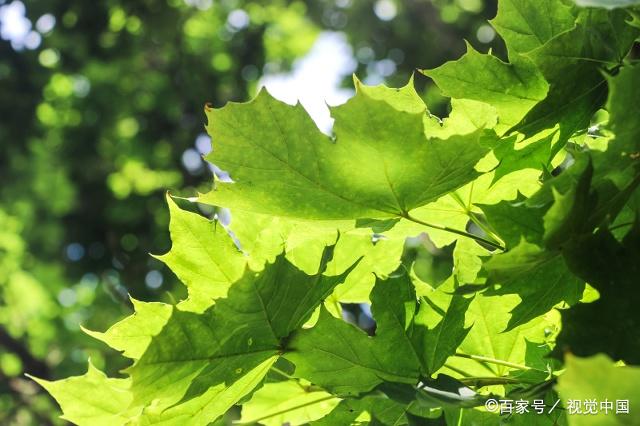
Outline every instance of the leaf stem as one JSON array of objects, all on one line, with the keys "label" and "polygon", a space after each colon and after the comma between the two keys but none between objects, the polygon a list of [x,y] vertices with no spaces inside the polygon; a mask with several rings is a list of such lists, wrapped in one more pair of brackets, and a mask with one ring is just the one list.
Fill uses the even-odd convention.
[{"label": "leaf stem", "polygon": [[470,374],[456,367],[452,366],[449,364],[445,363],[444,366],[445,367],[450,370],[456,373],[457,373],[465,378],[470,378],[474,377]]},{"label": "leaf stem", "polygon": [[470,203],[467,206],[456,192],[452,192],[450,195],[465,211],[465,213],[471,220],[474,223],[495,241],[501,241],[492,230],[484,223],[479,219],[476,213],[471,210]]},{"label": "leaf stem", "polygon": [[477,355],[468,354],[457,352],[453,355],[457,357],[471,359],[480,362],[484,362],[508,367],[525,371],[535,370],[538,371],[545,371],[523,365],[510,362],[493,358]]},{"label": "leaf stem", "polygon": [[[296,385],[306,392],[310,392],[310,390],[311,386],[304,386],[298,379],[273,366],[272,366],[270,370],[271,371],[287,379],[296,383]],[[323,389],[318,389],[321,390]]]},{"label": "leaf stem", "polygon": [[482,387],[486,386],[499,385],[515,384],[530,383],[517,378],[509,377],[467,377],[458,379],[459,381],[467,386]]},{"label": "leaf stem", "polygon": [[296,380],[294,377],[288,374],[276,367],[272,366],[270,370],[280,375],[285,378],[289,379]]},{"label": "leaf stem", "polygon": [[408,220],[431,228],[440,230],[452,233],[476,240],[477,241],[485,244],[500,250],[505,251],[505,247],[498,243],[470,233],[465,231],[463,231],[445,226],[429,223],[416,218],[407,213],[401,216]]},{"label": "leaf stem", "polygon": [[623,227],[630,226],[634,225],[634,222],[626,222],[628,223],[624,223],[618,224],[614,226],[608,228],[609,231],[615,230]]}]

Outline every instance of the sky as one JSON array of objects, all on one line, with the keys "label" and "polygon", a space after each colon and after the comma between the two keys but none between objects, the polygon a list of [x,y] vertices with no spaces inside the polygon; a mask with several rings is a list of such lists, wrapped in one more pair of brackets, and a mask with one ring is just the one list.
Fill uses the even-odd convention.
[{"label": "sky", "polygon": [[55,25],[55,18],[50,14],[45,14],[38,19],[35,24],[35,29],[33,24],[25,15],[26,10],[24,4],[18,0],[2,6],[5,0],[0,0],[0,37],[11,42],[13,48],[16,50],[28,49],[33,50],[40,46],[42,39],[42,35],[51,31]]},{"label": "sky", "polygon": [[312,48],[305,56],[295,62],[293,68],[290,72],[264,75],[260,80],[259,87],[265,87],[275,98],[290,104],[295,104],[298,100],[316,123],[321,131],[330,134],[333,122],[327,105],[335,106],[343,103],[354,94],[353,89],[340,88],[341,81],[355,70],[357,65],[351,47],[348,43],[344,34],[337,32],[323,32],[319,36]]}]

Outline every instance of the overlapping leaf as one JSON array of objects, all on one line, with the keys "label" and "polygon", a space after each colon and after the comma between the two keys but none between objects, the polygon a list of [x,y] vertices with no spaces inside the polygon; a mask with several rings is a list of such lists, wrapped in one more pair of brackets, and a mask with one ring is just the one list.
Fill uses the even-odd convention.
[{"label": "overlapping leaf", "polygon": [[[562,331],[558,337],[558,356],[563,351],[568,350],[580,356],[586,356],[598,353],[605,353],[617,360],[621,359],[629,363],[640,364],[640,316],[637,308],[640,301],[640,293],[638,289],[638,281],[640,250],[640,233],[637,221],[632,230],[625,237],[622,242],[618,242],[608,231],[602,230],[593,235],[577,240],[568,252],[567,257],[574,271],[599,291],[599,299],[591,303],[580,304],[562,313],[563,325]],[[583,325],[597,316],[600,321],[593,322],[588,328]],[[625,329],[624,333],[614,332]]]},{"label": "overlapping leaf", "polygon": [[296,365],[296,374],[340,394],[351,395],[369,391],[384,381],[415,384],[421,375],[429,375],[436,371],[453,352],[466,333],[464,326],[464,312],[470,300],[455,296],[448,306],[441,311],[437,325],[428,327],[428,319],[432,307],[424,300],[418,305],[412,283],[406,274],[383,281],[379,279],[372,293],[372,310],[377,322],[376,335],[372,338],[353,326],[333,317],[325,311],[321,312],[319,320],[313,328],[296,333],[291,342],[291,351],[284,356]]},{"label": "overlapping leaf", "polygon": [[[588,9],[579,11],[574,29],[562,32],[539,47],[525,54],[535,63],[551,86],[548,97],[528,114],[516,129],[529,135],[560,125],[560,137],[552,153],[557,153],[574,132],[585,130],[591,118],[606,99],[607,88],[602,69],[615,69],[630,50],[632,43],[639,34],[637,29],[625,24],[629,17],[625,10],[611,11]],[[534,8],[541,17],[547,12],[543,8]],[[538,5],[534,0],[529,4]]]},{"label": "overlapping leaf", "polygon": [[449,62],[435,69],[422,72],[432,78],[445,95],[458,99],[469,99],[486,103],[494,107],[497,111],[500,128],[504,131],[520,122],[531,109],[546,97],[548,90],[548,84],[532,62],[524,58],[520,58],[516,63],[506,63],[494,56],[480,53],[468,45],[466,55],[454,62]]},{"label": "overlapping leaf", "polygon": [[225,296],[230,285],[241,277],[244,271],[247,261],[229,237],[225,229],[217,223],[195,213],[190,213],[179,208],[171,198],[167,196],[170,214],[170,224],[169,228],[173,245],[171,251],[157,258],[165,262],[187,287],[189,292],[189,298],[181,304],[183,308],[191,310],[203,310],[212,304],[215,299]]},{"label": "overlapping leaf", "polygon": [[518,54],[529,52],[543,45],[558,35],[573,28],[575,20],[570,8],[565,3],[554,0],[501,0],[499,4],[497,17],[491,21],[493,26],[500,34],[505,41],[511,53]]},{"label": "overlapping leaf", "polygon": [[[308,319],[316,308],[351,271],[332,277],[322,275],[322,270],[311,276],[297,269],[281,255],[261,272],[246,271],[240,280],[231,287],[227,297],[218,299],[215,305],[202,313],[186,312],[172,307],[159,318],[160,331],[142,330],[142,339],[148,346],[140,356],[141,343],[139,338],[128,340],[123,344],[113,337],[123,334],[109,330],[104,340],[121,350],[140,357],[128,371],[130,377],[126,394],[131,401],[130,405],[120,403],[120,411],[112,413],[114,423],[116,418],[132,411],[140,413],[136,420],[142,423],[156,419],[170,420],[168,424],[184,424],[187,418],[190,424],[207,424],[225,412],[237,401],[256,387],[276,359],[284,351],[288,336]],[[65,395],[77,387],[76,382],[93,381],[97,374],[91,369],[89,375],[47,385],[67,411]],[[120,330],[130,331],[137,318],[133,317],[121,325]],[[148,317],[148,306],[142,305],[141,317]],[[330,249],[326,249],[322,269],[330,256]]]},{"label": "overlapping leaf", "polygon": [[[616,366],[610,359],[603,355],[599,355],[588,358],[579,358],[569,354],[566,359],[566,372],[559,378],[557,388],[565,404],[569,407],[569,400],[581,401],[579,412],[569,414],[569,424],[573,426],[602,425],[632,425],[640,421],[640,413],[630,408],[640,403],[640,371],[639,367]],[[586,407],[583,405],[584,401],[596,401],[596,413],[585,415]],[[626,401],[628,405],[628,414],[622,414],[617,401]],[[607,402],[611,403],[611,410],[601,409],[607,406]]]},{"label": "overlapping leaf", "polygon": [[[263,91],[252,102],[206,110],[215,149],[208,159],[230,172],[235,183],[219,183],[197,201],[231,208],[232,222],[227,226],[181,209],[170,199],[172,251],[160,257],[188,287],[189,297],[175,306],[133,301],[137,313],[103,332],[88,332],[134,361],[125,378],[109,378],[90,365],[86,375],[53,382],[38,380],[62,405],[67,420],[80,424],[209,425],[236,404],[243,404],[243,422],[304,424],[420,424],[439,417],[449,423],[500,422],[499,416],[476,409],[488,396],[553,399],[559,361],[547,357],[552,349],[559,359],[568,350],[583,356],[603,351],[616,360],[639,363],[637,260],[640,255],[637,187],[640,183],[639,69],[624,59],[639,33],[627,10],[580,9],[563,0],[501,0],[493,25],[507,44],[509,63],[470,48],[463,58],[426,72],[451,99],[452,113],[441,121],[431,115],[410,82],[405,88],[367,87],[356,81],[357,96],[333,110],[335,138],[321,134],[301,106],[284,105]],[[628,397],[610,386],[614,379],[634,399],[633,367],[618,368],[602,357],[582,360],[569,356],[557,388],[564,400],[579,398]],[[444,263],[452,275],[435,283],[412,281],[413,259],[401,253],[405,238],[427,231],[423,251],[435,258],[453,250],[453,258]],[[369,302],[376,325],[373,337],[339,317],[342,302]],[[596,110],[607,108],[606,138],[595,144],[584,134]],[[514,424],[563,424],[568,420],[561,409],[558,415],[514,417]],[[630,2],[592,2],[576,2],[613,9]],[[287,373],[274,369],[276,361],[288,367]],[[570,424],[586,424],[570,416]]]},{"label": "overlapping leaf", "polygon": [[241,423],[254,423],[259,422],[267,426],[280,426],[288,422],[291,426],[305,424],[317,420],[327,415],[340,403],[340,399],[321,389],[315,389],[309,385],[295,380],[268,383],[255,393],[249,401],[243,405]]}]

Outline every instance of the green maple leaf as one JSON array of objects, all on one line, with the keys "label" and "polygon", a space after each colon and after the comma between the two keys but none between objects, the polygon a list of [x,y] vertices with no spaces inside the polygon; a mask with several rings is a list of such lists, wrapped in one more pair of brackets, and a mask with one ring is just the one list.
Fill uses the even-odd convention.
[{"label": "green maple leaf", "polygon": [[[609,200],[616,195],[615,189],[622,191],[637,183],[634,182],[639,174],[638,170],[640,166],[640,143],[638,139],[640,132],[640,124],[636,118],[640,110],[640,106],[635,102],[634,91],[640,83],[640,66],[629,66],[623,68],[618,75],[609,78],[610,91],[607,106],[610,116],[608,127],[616,136],[608,143],[607,150],[602,153],[594,153],[593,159],[596,172],[594,177],[596,189],[601,192],[600,197]],[[612,195],[605,194],[608,190]]]},{"label": "green maple leaf", "polygon": [[[640,413],[632,408],[640,403],[640,368],[628,366],[616,366],[606,355],[598,355],[588,358],[579,358],[570,354],[565,359],[566,370],[559,378],[556,388],[562,398],[565,407],[569,407],[569,400],[595,400],[597,405],[596,414],[584,415],[584,404],[581,413],[575,414],[568,414],[570,424],[577,426],[604,425],[610,426],[637,424],[640,420]],[[629,414],[615,414],[618,400],[628,401]],[[612,409],[607,413],[601,409],[601,403],[606,401],[612,402]]]},{"label": "green maple leaf", "polygon": [[[599,299],[591,303],[582,303],[562,312],[563,328],[557,339],[558,349],[556,355],[560,356],[562,350],[570,350],[577,355],[585,356],[603,352],[617,360],[621,359],[629,363],[640,363],[640,319],[637,312],[637,307],[640,300],[638,289],[638,259],[640,255],[640,231],[637,223],[620,243],[606,229],[578,240],[570,247],[565,256],[575,273],[591,284],[599,293]],[[596,316],[600,319],[587,328],[583,324]],[[624,329],[625,333],[617,333],[612,330]]]},{"label": "green maple leaf", "polygon": [[526,55],[534,61],[548,80],[552,81],[569,71],[573,74],[581,73],[587,76],[586,70],[595,69],[604,65],[618,65],[627,54],[638,34],[638,30],[626,24],[629,16],[625,11],[606,11],[594,9],[584,9],[577,15],[575,28],[560,34]]},{"label": "green maple leaf", "polygon": [[518,199],[511,201],[501,201],[500,203],[491,205],[479,205],[486,217],[490,225],[496,230],[498,234],[505,242],[507,248],[513,248],[517,246],[522,239],[530,243],[542,243],[542,237],[544,233],[543,212],[541,208],[533,208],[526,205],[527,198],[519,194]]},{"label": "green maple leaf", "polygon": [[557,131],[536,140],[529,139],[522,141],[518,141],[516,135],[504,140],[492,151],[500,163],[495,170],[493,180],[497,181],[504,176],[517,171],[529,168],[539,170],[544,170],[551,161],[551,150],[555,140],[557,139]]},{"label": "green maple leaf", "polygon": [[490,22],[505,41],[510,53],[525,53],[533,50],[541,46],[558,35],[573,28],[575,19],[569,7],[561,1],[553,0],[501,0],[499,3],[497,16]]},{"label": "green maple leaf", "polygon": [[404,425],[408,424],[409,406],[393,400],[384,395],[377,394],[377,395],[370,394],[360,398],[351,398],[342,400],[338,406],[326,416],[309,424],[315,426],[331,426],[341,424],[359,425],[370,424],[395,425]]},{"label": "green maple leaf", "polygon": [[[501,0],[493,24],[507,45],[509,62],[470,49],[463,58],[426,72],[451,99],[452,113],[442,121],[431,115],[410,81],[406,88],[368,87],[356,81],[357,96],[333,110],[335,138],[321,133],[300,105],[288,106],[263,91],[251,102],[207,110],[208,130],[217,145],[208,159],[230,172],[235,183],[217,182],[213,191],[199,196],[197,201],[232,208],[230,226],[181,209],[170,199],[172,250],[160,257],[188,288],[189,298],[175,306],[134,301],[135,314],[103,332],[87,332],[134,361],[125,379],[109,378],[91,366],[85,375],[56,381],[38,380],[61,404],[65,419],[83,425],[209,425],[236,404],[243,405],[243,421],[344,424],[369,421],[373,424],[421,424],[442,414],[447,423],[499,422],[500,416],[475,409],[490,392],[509,397],[546,388],[545,401],[553,397],[551,372],[560,366],[546,355],[569,350],[582,356],[602,352],[628,363],[640,362],[637,277],[640,248],[637,187],[640,183],[640,104],[636,99],[640,67],[628,65],[627,54],[640,33],[629,10],[577,9],[564,0]],[[635,368],[618,368],[602,357],[583,361],[569,356],[557,388],[564,400],[608,397],[636,399]],[[402,254],[405,238],[429,231],[428,256],[443,256],[454,242],[453,257],[445,262],[452,275],[433,286],[413,280],[404,270],[419,270],[411,258]],[[377,329],[372,337],[340,318],[341,302],[358,303],[370,301]],[[596,144],[583,135],[596,110],[607,107],[606,139]],[[516,417],[513,424],[564,424],[566,417]],[[277,361],[287,366],[294,377],[274,383]],[[598,300],[586,303],[585,281]],[[632,3],[621,0],[607,3],[610,9]],[[603,4],[596,0],[580,0],[578,4]]]},{"label": "green maple leaf", "polygon": [[283,351],[286,339],[292,331],[298,328],[308,319],[319,304],[350,271],[334,277],[323,276],[321,271],[310,277],[290,264],[283,256],[279,256],[274,263],[257,273],[249,270],[231,288],[227,297],[218,300],[213,307],[201,314],[175,310],[160,334],[154,337],[146,352],[128,371],[132,378],[132,389],[144,402],[156,400],[156,407],[166,400],[169,406],[184,398],[192,399],[189,389],[197,394],[199,388],[203,389],[221,383],[233,383],[239,375]]},{"label": "green maple leaf", "polygon": [[432,78],[445,95],[458,99],[468,99],[486,103],[494,107],[498,115],[498,124],[502,132],[519,123],[522,119],[532,108],[546,97],[548,90],[548,85],[542,75],[530,61],[524,58],[519,58],[515,63],[505,63],[498,58],[489,54],[481,54],[467,44],[467,52],[463,57],[456,61],[449,62],[435,69],[422,71],[425,75]]},{"label": "green maple leaf", "polygon": [[125,423],[128,416],[122,411],[131,403],[133,396],[129,390],[130,386],[130,379],[109,378],[102,372],[89,363],[87,373],[81,376],[71,377],[57,381],[50,381],[36,378],[32,378],[50,393],[63,408],[64,412],[61,418],[80,425],[108,426]]},{"label": "green maple leaf", "polygon": [[464,327],[464,313],[469,301],[456,295],[446,307],[437,314],[431,313],[432,308],[425,300],[418,304],[412,283],[406,273],[383,281],[378,279],[371,296],[373,314],[376,321],[376,336],[370,337],[353,326],[333,317],[323,309],[317,323],[313,328],[296,333],[291,342],[290,351],[284,356],[296,365],[296,375],[312,381],[341,395],[352,395],[369,391],[384,381],[415,384],[421,375],[430,375],[440,367],[467,333]]},{"label": "green maple leaf", "polygon": [[507,326],[507,331],[545,314],[555,306],[563,301],[571,305],[577,303],[581,297],[584,290],[584,281],[574,275],[567,267],[560,253],[541,250],[538,246],[523,241],[512,250],[506,253],[491,257],[483,266],[488,273],[487,284],[500,286],[496,289],[489,289],[485,294],[494,296],[509,294],[518,294],[521,298],[521,303],[511,311],[511,318]]},{"label": "green maple leaf", "polygon": [[472,299],[450,294],[453,293],[454,287],[457,283],[453,278],[449,278],[446,282],[439,286],[437,290],[423,295],[419,311],[415,314],[415,344],[420,355],[423,375],[430,376],[441,368],[465,338],[470,329],[466,325],[465,317]]},{"label": "green maple leaf", "polygon": [[[306,321],[317,307],[349,273],[350,269],[339,275],[331,277],[322,275],[322,270],[311,276],[294,267],[281,255],[259,272],[248,270],[230,289],[227,296],[217,300],[215,305],[201,313],[184,311],[168,306],[158,318],[161,330],[149,337],[149,330],[144,330],[142,339],[147,348],[139,355],[141,342],[139,337],[123,345],[125,349],[139,357],[127,371],[131,377],[127,380],[129,404],[119,402],[120,411],[113,413],[113,424],[118,424],[115,419],[134,416],[140,424],[161,420],[171,424],[208,424],[224,413],[232,405],[259,384],[284,348],[289,335]],[[74,393],[81,384],[97,375],[90,376],[42,384],[54,393],[62,396],[58,399],[64,411],[75,412],[65,395]],[[115,338],[129,332],[138,319],[134,317],[124,321],[117,333],[111,330],[105,334],[104,340],[117,347],[122,343]],[[142,304],[142,315],[151,322],[149,307]],[[326,248],[322,269],[326,266],[331,250]]]},{"label": "green maple leaf", "polygon": [[209,379],[215,382],[215,377],[221,377],[227,375],[226,369],[237,367],[235,371],[237,376],[229,383],[223,382],[215,384],[209,382],[205,383],[197,383],[203,387],[197,391],[198,395],[189,395],[189,399],[168,407],[152,403],[143,409],[142,413],[131,419],[128,424],[144,426],[159,424],[170,426],[192,425],[197,426],[207,426],[224,414],[238,401],[247,395],[260,384],[276,360],[276,356],[269,357],[259,362],[256,356],[247,355],[244,360],[233,363],[222,363],[217,370],[209,371]]},{"label": "green maple leaf", "polygon": [[492,129],[496,126],[498,118],[496,109],[490,105],[482,102],[466,99],[451,99],[451,112],[448,117],[440,120],[430,115],[425,117],[425,134],[444,139],[457,134],[468,134],[483,129]]},{"label": "green maple leaf", "polygon": [[586,129],[592,116],[601,106],[606,99],[607,87],[601,70],[608,68],[612,69],[620,64],[628,52],[639,33],[637,29],[627,25],[628,15],[625,11],[608,11],[592,9],[586,9],[578,14],[575,27],[568,31],[562,32],[539,47],[524,54],[534,62],[551,86],[548,97],[533,109],[515,129],[528,135],[532,135],[544,129],[550,129],[560,125],[560,136],[552,151],[552,156],[558,153],[572,134]]},{"label": "green maple leaf", "polygon": [[288,218],[275,217],[238,211],[233,211],[229,228],[238,240],[243,250],[249,257],[249,262],[258,267],[284,250],[289,261],[302,270],[311,273],[318,270],[322,252],[328,244],[334,244],[333,255],[324,272],[325,275],[339,275],[361,258],[359,263],[335,290],[333,299],[346,303],[354,303],[367,302],[376,276],[385,277],[399,266],[405,237],[374,239],[374,231],[368,227],[354,221],[300,221]]},{"label": "green maple leaf", "polygon": [[168,253],[156,257],[167,265],[187,287],[189,294],[189,298],[181,304],[182,308],[194,311],[202,311],[212,304],[215,299],[225,296],[231,284],[239,279],[243,274],[246,266],[247,260],[234,244],[225,229],[215,221],[210,220],[200,215],[180,209],[171,198],[167,196],[170,214],[170,222],[169,227],[172,243],[172,248]]},{"label": "green maple leaf", "polygon": [[466,315],[466,323],[470,328],[468,334],[457,350],[464,355],[476,355],[482,358],[504,361],[508,364],[487,363],[482,360],[455,356],[449,359],[443,371],[449,372],[448,367],[456,368],[470,375],[482,377],[490,376],[501,377],[515,370],[509,364],[524,366],[532,365],[527,359],[528,341],[540,345],[550,340],[559,325],[558,315],[553,313],[537,317],[528,323],[506,330],[509,320],[509,314],[520,302],[518,297],[514,295],[506,295],[499,297],[489,297],[479,293],[472,301]]},{"label": "green maple leaf", "polygon": [[289,106],[274,99],[264,90],[248,104],[230,104],[222,109],[207,109],[209,124],[207,129],[217,143],[214,151],[207,159],[230,172],[235,184],[219,183],[214,190],[199,197],[200,202],[225,206],[233,209],[308,219],[341,219],[404,217],[410,210],[428,203],[476,178],[479,174],[473,167],[488,151],[479,142],[481,131],[465,135],[452,135],[446,139],[428,138],[424,133],[425,106],[410,85],[400,89],[381,87],[368,88],[357,83],[356,97],[341,106],[333,108],[335,142],[320,132],[301,106]]},{"label": "green maple leaf", "polygon": [[163,303],[149,302],[143,302],[132,299],[131,300],[135,310],[134,314],[113,325],[104,333],[83,329],[86,333],[95,338],[102,341],[114,349],[122,351],[124,356],[133,359],[139,359],[147,348],[153,337],[161,331],[170,317],[172,312],[172,307]]},{"label": "green maple leaf", "polygon": [[286,423],[294,425],[308,423],[326,416],[340,403],[340,399],[321,389],[313,389],[308,385],[295,380],[267,383],[252,396],[251,400],[243,404],[240,422],[245,423],[259,423],[268,426],[280,426]]},{"label": "green maple leaf", "polygon": [[503,202],[492,206],[481,206],[493,228],[507,243],[510,251],[492,256],[484,262],[483,267],[486,272],[486,285],[491,286],[486,295],[518,294],[522,301],[511,313],[508,329],[521,325],[547,312],[562,301],[572,306],[580,299],[584,290],[584,280],[575,276],[567,264],[563,249],[571,245],[573,240],[577,236],[589,233],[594,225],[591,213],[594,209],[594,200],[590,193],[593,170],[590,158],[581,155],[574,165],[555,178],[548,180],[539,191],[526,200],[522,198],[516,203]]}]

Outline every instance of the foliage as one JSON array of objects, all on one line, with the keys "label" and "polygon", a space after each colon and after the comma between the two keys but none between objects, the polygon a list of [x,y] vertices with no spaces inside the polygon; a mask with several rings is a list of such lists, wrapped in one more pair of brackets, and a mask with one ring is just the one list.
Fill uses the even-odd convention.
[{"label": "foliage", "polygon": [[[80,0],[3,0],[0,8],[23,5],[34,36],[41,37],[41,44],[32,50],[0,38],[0,179],[0,227],[8,242],[0,250],[0,423],[23,425],[61,424],[55,402],[23,373],[53,380],[84,372],[88,356],[96,367],[113,376],[127,363],[118,354],[83,334],[80,325],[99,331],[148,302],[182,299],[185,292],[168,268],[147,253],[161,253],[169,248],[168,215],[163,203],[166,189],[193,194],[210,179],[210,168],[198,157],[209,142],[203,131],[201,105],[210,100],[217,106],[253,95],[263,74],[285,73],[309,50],[321,30],[341,31],[350,44],[358,74],[368,81],[396,81],[395,69],[403,77],[415,67],[414,58],[427,58],[430,66],[454,57],[464,48],[463,38],[499,48],[495,40],[478,41],[476,30],[492,12],[494,1],[477,1],[472,8],[447,0],[434,4],[425,1],[395,2],[395,17],[378,17],[374,2],[293,1],[161,0],[87,2]],[[361,300],[368,289],[349,286],[359,280],[374,284],[370,269],[382,271],[398,264],[396,255],[386,258],[387,249],[400,254],[402,240],[380,242],[336,290],[343,300]],[[368,238],[366,232],[351,232],[339,240],[340,262],[352,264],[358,256],[352,249]],[[306,260],[306,240],[293,232],[287,247],[288,256]],[[430,88],[427,97],[443,100]],[[182,159],[195,157],[189,168]],[[303,266],[312,272],[313,259]],[[261,240],[255,242],[256,250],[262,250]],[[445,109],[441,101],[434,111]],[[248,226],[239,232],[255,232]],[[417,86],[430,85],[423,79]]]},{"label": "foliage", "polygon": [[[165,189],[194,186],[208,179],[207,169],[195,150],[194,141],[202,129],[199,106],[211,97],[221,102],[250,95],[265,61],[288,63],[309,49],[319,30],[305,16],[304,7],[289,8],[283,3],[262,5],[251,2],[201,7],[181,1],[99,2],[49,0],[24,3],[34,33],[43,39],[37,50],[13,48],[5,36],[4,21],[0,43],[0,109],[4,118],[0,126],[0,226],[8,236],[0,256],[0,424],[60,424],[55,403],[24,377],[24,372],[52,379],[82,372],[88,355],[96,366],[113,374],[124,365],[100,345],[93,345],[80,330],[80,324],[99,329],[132,312],[128,292],[141,300],[169,300],[164,291],[174,288],[177,280],[146,253],[164,251],[169,245],[163,199]],[[252,24],[240,29],[227,25],[228,16],[239,7],[252,8]],[[307,39],[279,29],[292,21],[306,29]],[[185,152],[196,155],[196,170],[185,168],[180,161]],[[2,13],[22,2],[1,2]],[[269,46],[275,44],[286,50],[273,57]],[[155,277],[155,288],[144,284],[149,273]]]},{"label": "foliage", "polygon": [[[61,403],[65,418],[79,424],[209,424],[222,418],[234,404],[242,405],[242,422],[344,424],[352,423],[405,424],[443,421],[450,425],[500,421],[499,414],[482,409],[488,398],[540,399],[550,407],[558,400],[589,398],[629,399],[631,406],[640,402],[636,367],[616,367],[608,358],[628,364],[638,363],[637,263],[640,247],[636,188],[640,182],[636,89],[640,84],[640,70],[627,55],[639,34],[626,10],[583,9],[558,1],[501,0],[494,25],[507,45],[509,62],[471,49],[462,59],[425,72],[452,100],[452,113],[442,121],[431,115],[411,83],[398,89],[356,83],[356,96],[331,111],[335,121],[332,137],[320,133],[302,108],[279,102],[263,91],[252,102],[207,109],[208,131],[217,144],[207,160],[228,171],[234,182],[216,181],[213,190],[190,201],[230,208],[233,220],[227,225],[181,209],[170,197],[172,250],[161,257],[186,285],[190,296],[176,305],[136,303],[137,313],[103,333],[90,332],[133,361],[124,378],[109,378],[91,365],[87,374],[58,381],[35,379]],[[410,255],[393,248],[423,231],[432,236],[433,252],[453,244],[453,268],[443,281],[422,280]],[[370,335],[341,318],[341,303],[370,303],[376,327]],[[560,409],[511,417],[515,424],[593,424]],[[607,424],[630,424],[631,417],[606,417]],[[384,246],[382,263],[375,261],[378,245]],[[545,155],[521,155],[533,149]],[[596,314],[603,323],[592,326]]]}]

